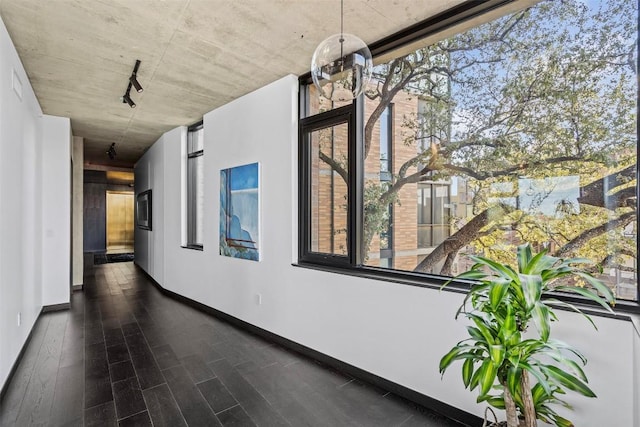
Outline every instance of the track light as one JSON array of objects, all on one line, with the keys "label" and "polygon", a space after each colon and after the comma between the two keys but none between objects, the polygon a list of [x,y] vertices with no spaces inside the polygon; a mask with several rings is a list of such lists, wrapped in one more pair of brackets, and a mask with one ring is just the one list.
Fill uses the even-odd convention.
[{"label": "track light", "polygon": [[131,88],[135,87],[136,91],[139,93],[143,91],[143,89],[137,79],[137,72],[141,62],[140,60],[136,60],[133,71],[129,79],[129,84],[128,82],[127,88],[124,94],[121,99],[123,103],[127,103],[131,108],[135,108],[136,106],[135,102],[130,97]]},{"label": "track light", "polygon": [[137,80],[136,75],[135,73],[131,75],[130,80],[130,81],[138,93],[144,92],[142,87]]},{"label": "track light", "polygon": [[[116,142],[112,143],[110,147],[107,151],[106,153],[111,160],[114,160],[117,154],[115,148],[115,143]],[[135,104],[134,105],[135,107]]]},{"label": "track light", "polygon": [[129,94],[129,90],[124,94],[123,99],[123,103],[127,102],[126,103],[132,108],[135,108],[136,106],[135,102],[131,99]]}]

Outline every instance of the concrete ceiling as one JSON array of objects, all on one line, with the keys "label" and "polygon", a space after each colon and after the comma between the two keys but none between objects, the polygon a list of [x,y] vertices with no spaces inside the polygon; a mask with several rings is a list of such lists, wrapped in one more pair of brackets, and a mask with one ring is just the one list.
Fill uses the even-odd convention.
[{"label": "concrete ceiling", "polygon": [[[74,135],[85,138],[85,163],[130,168],[164,131],[200,120],[205,113],[288,74],[301,75],[308,72],[313,51],[324,38],[340,31],[340,0],[0,0],[0,14],[16,47],[44,113],[70,118]],[[345,0],[345,32],[355,33],[369,44],[464,1],[457,0]],[[142,93],[131,92],[137,107],[131,108],[119,100],[125,90],[136,59],[142,60],[137,78],[144,88]],[[117,158],[111,161],[105,154],[112,142],[116,142]]]}]

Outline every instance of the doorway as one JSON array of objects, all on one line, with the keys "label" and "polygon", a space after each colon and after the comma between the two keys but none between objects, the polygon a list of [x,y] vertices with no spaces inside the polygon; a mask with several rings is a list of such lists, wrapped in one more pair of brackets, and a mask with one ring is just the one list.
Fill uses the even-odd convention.
[{"label": "doorway", "polygon": [[107,191],[107,197],[106,216],[107,218],[106,231],[107,254],[130,253],[134,251],[134,192],[112,191]]}]

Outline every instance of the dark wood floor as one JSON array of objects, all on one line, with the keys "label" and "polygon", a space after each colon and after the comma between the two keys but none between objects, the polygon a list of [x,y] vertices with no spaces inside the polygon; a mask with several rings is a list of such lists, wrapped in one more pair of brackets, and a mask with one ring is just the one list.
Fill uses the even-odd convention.
[{"label": "dark wood floor", "polygon": [[367,385],[216,319],[161,294],[131,262],[98,265],[85,280],[85,291],[73,293],[71,310],[42,315],[34,330],[32,339],[0,405],[0,426],[110,426],[221,426],[458,426],[452,422],[377,388]]}]

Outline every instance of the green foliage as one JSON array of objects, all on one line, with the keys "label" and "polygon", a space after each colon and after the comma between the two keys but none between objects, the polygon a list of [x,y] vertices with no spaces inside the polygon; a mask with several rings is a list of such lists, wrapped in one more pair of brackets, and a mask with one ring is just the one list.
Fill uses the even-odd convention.
[{"label": "green foliage", "polygon": [[[400,96],[423,101],[424,109],[403,115],[399,121],[398,141],[417,148],[415,157],[396,162],[391,185],[372,191],[365,189],[365,251],[386,220],[384,212],[404,186],[419,182],[459,177],[468,183],[470,203],[474,216],[500,201],[509,200],[516,209],[476,230],[466,247],[504,263],[512,259],[512,252],[520,242],[527,241],[538,247],[550,244],[557,251],[578,238],[572,253],[602,263],[606,259],[611,267],[624,268],[635,255],[635,240],[625,236],[626,223],[613,223],[619,216],[635,210],[630,206],[590,205],[579,199],[557,206],[555,214],[540,211],[550,193],[542,192],[530,206],[518,206],[526,189],[518,186],[522,179],[575,176],[581,187],[636,163],[637,39],[637,3],[624,0],[604,0],[587,4],[579,0],[543,0],[534,6],[471,29],[377,66],[374,72],[377,83],[369,88],[366,95],[373,105],[367,110],[380,112]],[[451,253],[434,251],[422,271],[433,271]],[[451,221],[453,235],[472,219],[465,213]],[[365,133],[365,148],[375,145],[375,132]],[[584,232],[611,223],[607,231],[588,235]],[[372,113],[366,124],[374,127],[380,116]],[[624,188],[622,184],[607,190],[613,193]],[[627,185],[636,186],[635,177],[630,177]]]},{"label": "green foliage", "polygon": [[[466,328],[470,337],[459,342],[441,359],[439,369],[442,375],[455,360],[462,360],[462,379],[466,388],[478,391],[478,402],[484,401],[500,410],[505,408],[504,388],[508,389],[522,415],[525,395],[522,389],[523,372],[537,380],[530,390],[537,419],[560,426],[571,426],[570,422],[557,414],[550,405],[557,404],[568,406],[560,397],[570,390],[588,397],[595,397],[595,393],[587,386],[587,379],[580,365],[586,364],[586,358],[576,349],[560,341],[551,338],[551,322],[558,319],[554,311],[556,307],[568,308],[583,315],[595,326],[589,317],[576,306],[558,300],[549,293],[555,289],[578,294],[610,311],[614,300],[611,290],[584,270],[591,261],[580,258],[563,259],[551,256],[544,250],[534,254],[530,244],[517,246],[517,267],[479,256],[469,256],[475,263],[471,269],[455,278],[475,281],[456,314],[456,319],[461,315],[470,320],[472,324]],[[584,287],[562,285],[569,277],[585,281]],[[537,333],[524,334],[532,323]]]}]

